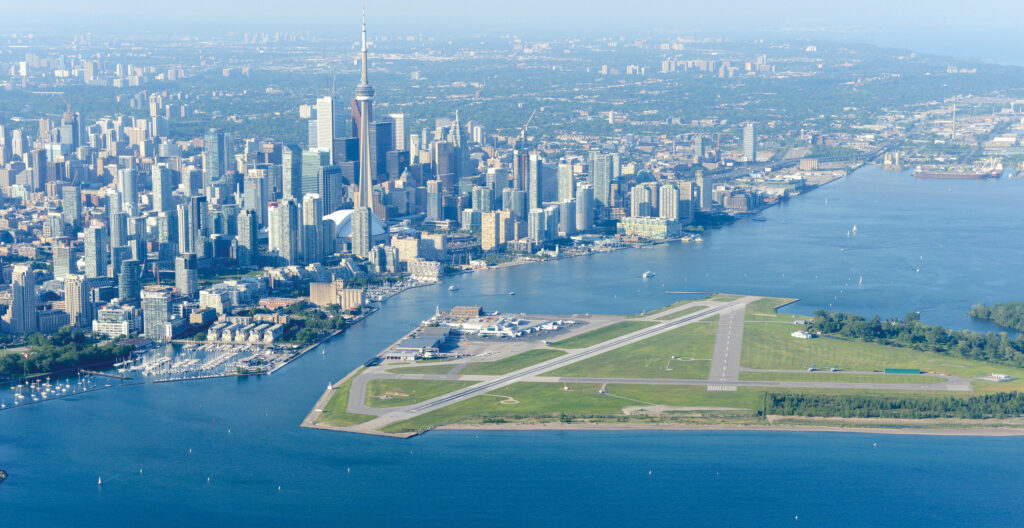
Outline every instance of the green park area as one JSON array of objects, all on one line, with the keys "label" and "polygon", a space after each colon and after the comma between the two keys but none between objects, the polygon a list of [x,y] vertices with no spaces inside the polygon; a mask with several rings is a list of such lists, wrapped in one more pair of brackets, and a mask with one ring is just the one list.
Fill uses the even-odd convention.
[{"label": "green park area", "polygon": [[658,323],[643,321],[621,321],[593,330],[553,343],[552,345],[559,348],[577,349],[586,348],[600,344],[615,338],[620,337],[657,324]]},{"label": "green park area", "polygon": [[547,373],[546,376],[567,377],[614,377],[672,379],[707,379],[709,370],[717,327],[717,315],[705,320],[688,324],[618,348]]},{"label": "green park area", "polygon": [[473,382],[446,380],[399,379],[374,379],[367,384],[366,405],[370,407],[383,408],[404,406],[422,402],[471,385]]},{"label": "green park area", "polygon": [[479,362],[471,363],[462,370],[460,374],[473,375],[503,375],[524,368],[564,355],[565,351],[552,349],[535,349],[519,353],[510,357],[494,361]]},{"label": "green park area", "polygon": [[792,324],[793,316],[781,315],[775,320],[764,317],[746,321],[744,328],[742,366],[755,369],[771,369],[802,370],[814,366],[825,369],[837,366],[843,370],[864,371],[879,371],[896,368],[918,369],[924,372],[944,373],[969,378],[986,376],[995,371],[1017,377],[1024,376],[1024,369],[1002,366],[975,360],[960,358],[912,348],[886,345],[860,340],[826,336],[809,339],[796,339],[790,334],[807,326]]}]

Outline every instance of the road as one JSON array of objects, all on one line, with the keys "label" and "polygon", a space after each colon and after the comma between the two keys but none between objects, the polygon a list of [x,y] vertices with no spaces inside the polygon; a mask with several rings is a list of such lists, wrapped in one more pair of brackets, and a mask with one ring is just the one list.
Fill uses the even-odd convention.
[{"label": "road", "polygon": [[[717,382],[738,381],[739,376],[746,305],[740,305],[723,311],[719,316],[719,321],[711,367],[708,380]],[[708,390],[715,390],[736,391],[737,387],[733,384],[714,383],[707,386]]]}]

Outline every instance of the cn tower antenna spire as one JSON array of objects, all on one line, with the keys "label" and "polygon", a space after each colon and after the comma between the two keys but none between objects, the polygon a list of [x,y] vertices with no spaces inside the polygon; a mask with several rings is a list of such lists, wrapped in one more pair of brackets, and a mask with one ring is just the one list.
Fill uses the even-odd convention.
[{"label": "cn tower antenna spire", "polygon": [[366,33],[366,9],[364,4],[362,12],[362,45],[361,49],[362,69],[361,85],[368,85],[367,66],[367,56]]}]

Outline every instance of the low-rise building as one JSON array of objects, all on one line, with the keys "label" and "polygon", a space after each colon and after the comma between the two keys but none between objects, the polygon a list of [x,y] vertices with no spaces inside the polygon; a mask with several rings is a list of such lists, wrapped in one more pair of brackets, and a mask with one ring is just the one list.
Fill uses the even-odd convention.
[{"label": "low-rise building", "polygon": [[662,239],[678,237],[682,235],[682,227],[679,222],[667,219],[654,217],[624,217],[617,223],[618,231],[621,235],[629,237],[637,237],[651,239]]}]

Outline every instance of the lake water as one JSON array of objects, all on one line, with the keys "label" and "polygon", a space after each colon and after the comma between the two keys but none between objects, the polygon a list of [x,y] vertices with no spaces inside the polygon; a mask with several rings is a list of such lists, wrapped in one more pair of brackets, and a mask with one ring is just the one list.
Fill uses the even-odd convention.
[{"label": "lake water", "polygon": [[[765,223],[746,220],[706,235],[702,245],[680,243],[459,276],[439,286],[410,290],[324,348],[267,377],[130,386],[0,412],[0,466],[12,475],[0,487],[0,519],[5,526],[211,525],[216,524],[448,525],[460,521],[483,525],[787,525],[796,522],[820,525],[901,526],[935,523],[958,526],[1014,524],[1024,512],[1019,490],[1024,486],[1024,439],[896,436],[869,434],[741,432],[434,432],[407,441],[301,429],[298,424],[329,382],[338,379],[435,311],[453,304],[480,304],[489,310],[558,313],[589,312],[631,313],[670,303],[678,297],[664,291],[723,291],[801,298],[787,310],[804,314],[822,308],[888,316],[919,310],[926,322],[986,330],[992,327],[970,321],[964,313],[972,303],[1024,299],[1021,283],[1024,182],[921,180],[871,167],[763,213]],[[657,273],[651,280],[639,278],[646,269]]]}]

